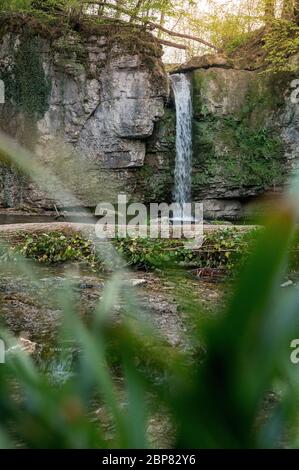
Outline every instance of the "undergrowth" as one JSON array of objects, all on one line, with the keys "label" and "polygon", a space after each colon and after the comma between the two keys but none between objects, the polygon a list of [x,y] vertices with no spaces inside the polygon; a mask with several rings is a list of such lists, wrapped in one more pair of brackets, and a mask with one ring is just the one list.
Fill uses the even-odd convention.
[{"label": "undergrowth", "polygon": [[[143,270],[168,269],[174,267],[197,267],[224,268],[232,272],[249,251],[251,243],[255,238],[257,229],[243,232],[233,228],[224,228],[205,234],[203,246],[195,250],[185,247],[183,239],[162,239],[134,238],[120,238],[113,241],[114,246],[127,265]],[[41,234],[33,234],[22,236],[18,244],[9,250],[2,253],[1,257],[8,257],[12,259],[18,254],[42,263],[53,264],[67,262],[82,262],[94,269],[101,269],[101,260],[96,252],[93,242],[78,234],[65,234],[58,232],[52,232]]]}]

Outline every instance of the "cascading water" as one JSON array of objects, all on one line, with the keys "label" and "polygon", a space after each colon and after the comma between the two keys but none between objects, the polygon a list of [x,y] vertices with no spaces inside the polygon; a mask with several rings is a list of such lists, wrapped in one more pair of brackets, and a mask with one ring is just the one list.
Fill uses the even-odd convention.
[{"label": "cascading water", "polygon": [[191,202],[191,182],[192,160],[192,110],[191,87],[190,79],[183,73],[181,74],[175,74],[171,75],[172,86],[174,94],[176,109],[176,155],[175,170],[174,193],[174,200],[182,206],[184,203]]}]

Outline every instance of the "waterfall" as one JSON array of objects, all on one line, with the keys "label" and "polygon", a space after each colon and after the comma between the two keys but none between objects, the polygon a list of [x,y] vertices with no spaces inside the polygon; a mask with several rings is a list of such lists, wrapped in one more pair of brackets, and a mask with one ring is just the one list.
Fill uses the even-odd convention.
[{"label": "waterfall", "polygon": [[175,74],[171,75],[172,86],[174,94],[176,109],[176,156],[175,167],[174,190],[174,200],[181,205],[187,202],[191,202],[191,182],[192,160],[192,111],[191,88],[191,80],[183,73],[181,74]]}]

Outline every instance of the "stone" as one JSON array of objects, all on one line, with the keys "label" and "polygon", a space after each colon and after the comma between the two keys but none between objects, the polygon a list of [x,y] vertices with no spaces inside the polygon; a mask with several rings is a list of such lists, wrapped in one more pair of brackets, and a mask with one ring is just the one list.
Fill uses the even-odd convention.
[{"label": "stone", "polygon": [[[196,70],[192,74],[194,93],[193,97],[194,101],[194,111],[196,116],[202,115],[203,111],[205,116],[209,114],[223,117],[231,115],[238,119],[245,104],[247,94],[253,81],[257,82],[257,74],[251,72],[231,69],[217,68],[218,69]],[[257,91],[260,85],[256,82]]]},{"label": "stone", "polygon": [[210,199],[210,200],[203,200],[204,212],[204,219],[216,219],[231,220],[229,219],[235,220],[241,218],[242,214],[242,207],[241,203],[237,200]]},{"label": "stone", "polygon": [[[68,34],[51,42],[50,38],[38,39],[39,56],[44,74],[41,79],[51,85],[47,101],[47,109],[33,124],[35,130],[28,133],[24,124],[27,115],[19,105],[15,110],[12,102],[0,107],[0,128],[23,142],[29,138],[29,144],[39,162],[63,181],[64,189],[51,186],[49,195],[42,188],[49,185],[47,176],[39,182],[39,188],[35,183],[26,181],[4,167],[0,169],[0,206],[18,208],[21,204],[46,210],[53,209],[55,199],[58,207],[95,206],[101,201],[113,202],[119,192],[133,193],[135,170],[142,167],[145,160],[147,141],[153,134],[157,122],[163,117],[165,104],[169,91],[168,79],[160,58],[161,48],[149,33],[138,33],[134,42],[134,52],[121,37],[122,31],[119,25],[117,36],[105,29],[105,34],[85,33],[80,36]],[[15,64],[16,53],[28,39],[24,36],[8,32],[0,40],[0,77],[7,63]],[[123,32],[128,37],[128,28]]]},{"label": "stone", "polygon": [[[59,210],[69,207],[95,207],[100,201],[115,202],[119,193],[126,194],[129,200],[144,202],[172,202],[175,158],[175,112],[173,99],[169,93],[169,81],[161,60],[162,50],[151,35],[140,31],[131,38],[132,44],[119,26],[116,36],[112,27],[82,35],[66,34],[52,41],[46,37],[39,37],[37,44],[44,77],[38,77],[44,86],[49,80],[51,88],[47,96],[47,109],[37,116],[33,126],[26,121],[26,111],[9,100],[5,105],[0,105],[0,128],[33,150],[36,159],[45,169],[45,173],[36,184],[6,165],[0,165],[0,208],[25,209],[33,211],[53,210],[55,203]],[[174,71],[188,72],[193,84],[193,200],[205,202],[207,217],[234,220],[244,215],[244,207],[268,191],[280,193],[290,171],[297,170],[299,153],[299,106],[291,101],[291,78],[280,84],[278,79],[247,69],[237,69],[223,54],[206,54],[189,61]],[[25,37],[6,28],[0,42],[0,79],[3,71],[8,72],[15,64],[17,51],[25,45]],[[53,185],[49,194],[43,189],[49,185],[48,168],[63,184]],[[123,32],[127,40],[121,40]]]},{"label": "stone", "polygon": [[279,287],[284,288],[289,287],[293,285],[293,281],[289,280],[284,283],[280,285],[282,286]]},{"label": "stone", "polygon": [[[245,216],[245,210],[250,202],[257,202],[260,196],[266,193],[273,194],[281,193],[290,172],[295,169],[299,154],[299,145],[298,124],[299,120],[298,105],[291,102],[291,77],[288,84],[287,75],[283,81],[254,71],[220,68],[196,69],[191,74],[193,85],[193,198],[198,201],[214,201],[211,211],[208,203],[208,216],[214,219],[213,212],[217,218],[226,218],[226,213],[231,221],[234,213],[239,217]],[[227,201],[225,210],[215,206],[217,200],[222,207],[222,201]],[[239,208],[230,206],[231,201],[239,202]]]},{"label": "stone", "polygon": [[20,352],[18,351],[24,352],[30,355],[34,354],[35,352],[37,347],[37,343],[33,342],[26,338],[20,337],[19,336],[17,345],[13,346],[7,350],[8,355],[9,354],[14,353]]},{"label": "stone", "polygon": [[130,283],[133,287],[139,287],[145,285],[147,283],[146,279],[132,279],[131,278]]},{"label": "stone", "polygon": [[170,72],[175,73],[187,72],[192,71],[198,69],[207,69],[213,67],[232,68],[232,63],[230,59],[226,56],[222,54],[218,53],[219,54],[204,54],[206,55],[192,57],[189,61],[179,66],[175,69]]}]

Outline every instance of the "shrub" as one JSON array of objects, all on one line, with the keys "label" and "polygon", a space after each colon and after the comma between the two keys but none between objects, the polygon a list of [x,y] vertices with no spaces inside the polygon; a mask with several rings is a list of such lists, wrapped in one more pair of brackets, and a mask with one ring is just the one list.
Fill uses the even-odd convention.
[{"label": "shrub", "polygon": [[157,240],[138,238],[133,239],[129,238],[123,239],[118,239],[115,243],[118,252],[122,255],[129,265],[142,269],[155,269],[174,268],[180,266],[189,266],[232,269],[236,267],[242,259],[248,255],[252,241],[255,239],[257,230],[253,229],[249,231],[242,231],[232,228],[227,228],[209,232],[205,235],[203,244],[201,248],[194,250],[190,250],[184,246],[184,240],[161,239]]},{"label": "shrub", "polygon": [[91,240],[86,239],[80,235],[69,235],[58,232],[52,232],[48,233],[27,235],[14,250],[16,252],[28,258],[34,259],[41,263],[60,263],[70,261],[81,261],[86,263],[92,267],[95,267],[99,262],[99,260],[95,253],[95,249]]}]

